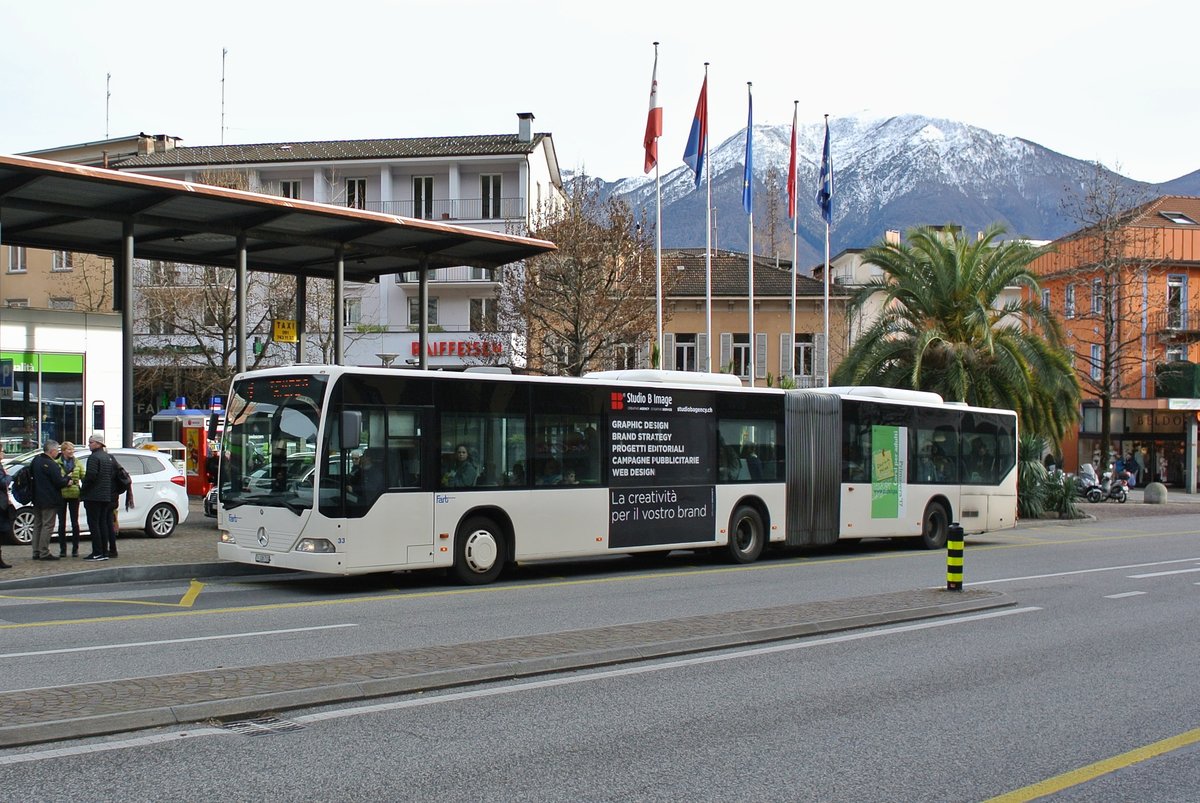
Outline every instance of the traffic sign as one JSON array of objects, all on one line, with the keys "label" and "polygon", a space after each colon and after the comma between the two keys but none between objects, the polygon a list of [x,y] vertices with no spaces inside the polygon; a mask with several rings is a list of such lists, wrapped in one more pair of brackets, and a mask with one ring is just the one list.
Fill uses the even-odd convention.
[{"label": "traffic sign", "polygon": [[273,324],[273,342],[296,343],[298,339],[296,321],[283,319],[274,319]]},{"label": "traffic sign", "polygon": [[14,360],[10,358],[0,359],[0,399],[13,399],[14,375]]}]

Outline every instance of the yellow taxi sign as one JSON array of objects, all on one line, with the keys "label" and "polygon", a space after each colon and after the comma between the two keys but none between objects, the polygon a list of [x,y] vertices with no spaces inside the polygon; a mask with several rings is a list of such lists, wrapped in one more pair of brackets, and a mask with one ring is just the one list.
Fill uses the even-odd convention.
[{"label": "yellow taxi sign", "polygon": [[298,339],[297,334],[297,326],[295,320],[278,319],[273,319],[273,342],[296,343]]}]

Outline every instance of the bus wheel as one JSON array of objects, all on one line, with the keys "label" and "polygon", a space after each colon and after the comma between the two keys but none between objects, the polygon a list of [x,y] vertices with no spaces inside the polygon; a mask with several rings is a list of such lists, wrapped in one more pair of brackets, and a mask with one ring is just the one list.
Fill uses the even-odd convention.
[{"label": "bus wheel", "polygon": [[726,555],[731,562],[741,564],[752,563],[759,558],[765,545],[764,526],[758,511],[748,506],[739,506],[734,512],[730,519],[729,539],[726,549]]},{"label": "bus wheel", "polygon": [[455,541],[455,558],[453,570],[457,580],[470,585],[492,583],[500,574],[505,562],[504,548],[505,540],[501,530],[488,518],[474,518],[465,522],[460,528]]},{"label": "bus wheel", "polygon": [[940,549],[945,548],[947,540],[949,524],[949,515],[945,507],[940,502],[932,502],[926,509],[924,514],[921,541],[924,547],[928,549]]}]

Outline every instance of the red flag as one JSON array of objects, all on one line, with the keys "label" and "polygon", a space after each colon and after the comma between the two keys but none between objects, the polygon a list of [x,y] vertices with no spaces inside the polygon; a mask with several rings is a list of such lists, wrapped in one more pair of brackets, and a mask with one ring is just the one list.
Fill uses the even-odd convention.
[{"label": "red flag", "polygon": [[794,219],[796,214],[797,167],[797,129],[798,101],[794,107],[794,115],[791,136],[791,145],[788,178],[788,219]]},{"label": "red flag", "polygon": [[662,134],[662,109],[657,98],[657,48],[656,46],[649,105],[649,109],[644,139],[645,157],[645,169],[647,173],[657,165],[657,140]]}]

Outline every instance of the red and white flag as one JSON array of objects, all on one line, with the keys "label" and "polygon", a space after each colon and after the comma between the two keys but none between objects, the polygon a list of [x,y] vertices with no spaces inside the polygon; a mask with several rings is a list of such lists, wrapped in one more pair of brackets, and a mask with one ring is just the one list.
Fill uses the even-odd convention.
[{"label": "red and white flag", "polygon": [[794,107],[794,115],[791,136],[790,156],[788,176],[788,219],[795,219],[796,213],[797,167],[797,130],[798,102]]},{"label": "red and white flag", "polygon": [[657,46],[656,48],[649,103],[649,109],[644,139],[645,157],[645,169],[647,173],[657,165],[657,140],[662,134],[662,109],[659,103],[657,92]]}]

